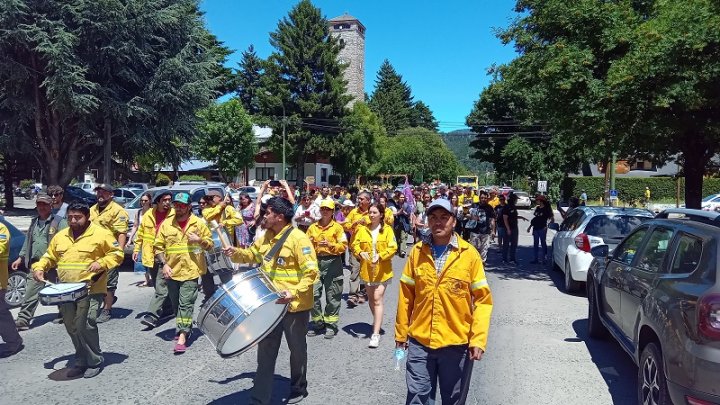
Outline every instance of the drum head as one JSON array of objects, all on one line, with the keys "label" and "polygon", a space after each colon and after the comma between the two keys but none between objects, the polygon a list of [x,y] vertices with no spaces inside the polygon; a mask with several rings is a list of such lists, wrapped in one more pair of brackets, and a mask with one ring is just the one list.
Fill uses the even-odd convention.
[{"label": "drum head", "polygon": [[254,309],[247,317],[243,317],[242,321],[238,321],[228,333],[227,339],[218,349],[219,354],[223,357],[230,357],[239,355],[248,350],[270,333],[279,324],[287,309],[287,305],[268,302]]},{"label": "drum head", "polygon": [[86,283],[58,283],[51,285],[47,286],[40,290],[39,294],[44,295],[57,295],[75,291],[80,290],[86,288]]}]

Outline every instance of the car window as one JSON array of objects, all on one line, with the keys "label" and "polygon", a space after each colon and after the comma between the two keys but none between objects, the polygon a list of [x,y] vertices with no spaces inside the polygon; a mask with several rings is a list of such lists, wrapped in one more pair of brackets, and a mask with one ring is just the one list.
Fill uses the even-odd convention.
[{"label": "car window", "polygon": [[191,201],[194,202],[198,203],[203,196],[206,195],[205,189],[203,188],[199,188],[201,189],[198,189],[193,193],[191,197]]},{"label": "car window", "polygon": [[652,218],[647,217],[624,215],[599,215],[591,218],[584,230],[585,234],[601,237],[606,241],[615,239],[617,241],[621,240],[639,225]]},{"label": "car window", "polygon": [[582,222],[585,216],[583,211],[579,210],[573,210],[566,218],[563,222],[560,228],[560,231],[572,231],[576,229]]},{"label": "car window", "polygon": [[651,234],[643,250],[637,263],[637,267],[645,271],[652,272],[659,272],[664,258],[665,258],[669,245],[673,235],[673,231],[667,228],[657,227]]},{"label": "car window", "polygon": [[633,260],[640,245],[647,232],[647,228],[643,228],[633,233],[625,239],[621,245],[617,247],[614,253],[614,259],[628,265],[632,264]]},{"label": "car window", "polygon": [[678,241],[670,271],[671,273],[676,274],[692,273],[697,267],[701,259],[703,246],[702,240],[688,235],[681,235]]}]

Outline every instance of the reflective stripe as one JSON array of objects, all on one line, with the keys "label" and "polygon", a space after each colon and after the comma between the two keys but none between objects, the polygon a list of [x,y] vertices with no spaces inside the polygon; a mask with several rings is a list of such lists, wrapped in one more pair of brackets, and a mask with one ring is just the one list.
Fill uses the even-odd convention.
[{"label": "reflective stripe", "polygon": [[317,263],[313,262],[305,262],[301,267],[300,265],[301,270],[305,271],[306,270],[312,269],[317,270],[318,268]]},{"label": "reflective stripe", "polygon": [[335,323],[339,321],[339,315],[328,315],[324,317],[324,319],[326,322],[330,322]]},{"label": "reflective stripe", "polygon": [[482,288],[488,286],[488,283],[486,279],[482,279],[484,280],[478,281],[476,282],[471,284],[471,290],[477,290]]},{"label": "reflective stripe", "polygon": [[404,274],[402,274],[400,280],[400,281],[412,286],[416,285],[415,284],[415,280],[412,278]]},{"label": "reflective stripe", "polygon": [[300,279],[301,278],[301,274],[297,273],[292,273],[288,274],[283,272],[267,271],[266,273],[271,280],[288,281],[296,281]]}]

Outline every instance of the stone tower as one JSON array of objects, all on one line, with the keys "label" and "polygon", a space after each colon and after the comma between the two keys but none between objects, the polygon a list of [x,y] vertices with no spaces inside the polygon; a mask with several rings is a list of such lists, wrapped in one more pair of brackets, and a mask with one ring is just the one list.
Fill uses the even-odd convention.
[{"label": "stone tower", "polygon": [[364,101],[364,84],[365,74],[364,70],[365,58],[365,26],[356,18],[346,13],[344,15],[333,18],[328,21],[330,33],[339,38],[344,47],[339,54],[339,62],[343,63],[348,65],[344,73],[344,77],[347,82],[347,92],[354,98],[349,104],[351,107],[355,101]]}]

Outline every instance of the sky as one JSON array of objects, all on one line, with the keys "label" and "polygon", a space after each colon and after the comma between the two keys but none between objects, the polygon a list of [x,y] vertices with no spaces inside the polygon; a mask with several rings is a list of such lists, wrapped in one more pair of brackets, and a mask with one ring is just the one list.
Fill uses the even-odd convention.
[{"label": "sky", "polygon": [[[366,28],[365,89],[368,94],[372,94],[378,69],[386,58],[411,88],[415,101],[421,100],[430,107],[439,123],[440,131],[447,132],[465,127],[465,120],[482,90],[491,82],[486,70],[494,64],[508,63],[516,56],[513,46],[504,46],[494,35],[494,29],[507,27],[516,15],[513,11],[515,0],[449,0],[443,1],[411,0],[313,0],[313,4],[329,19],[347,13],[359,19]],[[274,50],[269,42],[269,33],[276,30],[278,22],[289,13],[297,0],[203,0],[201,4],[209,30],[235,52],[229,58],[227,65],[236,69],[242,52],[252,44],[260,57],[267,58]]]}]

